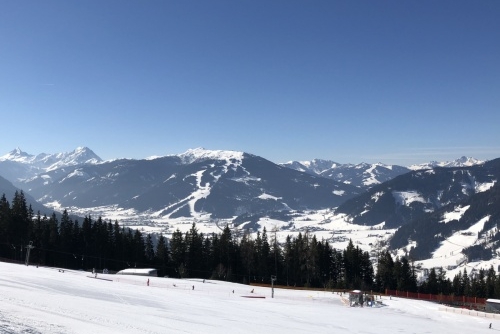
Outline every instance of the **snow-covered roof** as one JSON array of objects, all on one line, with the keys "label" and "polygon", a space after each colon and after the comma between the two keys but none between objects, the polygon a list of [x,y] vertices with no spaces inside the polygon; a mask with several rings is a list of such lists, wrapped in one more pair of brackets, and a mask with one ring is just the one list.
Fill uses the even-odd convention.
[{"label": "snow-covered roof", "polygon": [[487,299],[486,301],[487,303],[491,303],[500,304],[500,300],[498,299]]},{"label": "snow-covered roof", "polygon": [[157,269],[149,268],[129,268],[117,272],[116,274],[125,275],[140,275],[149,276],[154,275],[157,273]]}]

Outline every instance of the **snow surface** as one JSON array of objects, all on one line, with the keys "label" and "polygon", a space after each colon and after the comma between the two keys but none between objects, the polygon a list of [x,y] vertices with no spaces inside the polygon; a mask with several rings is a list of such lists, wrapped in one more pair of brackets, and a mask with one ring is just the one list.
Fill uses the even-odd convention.
[{"label": "snow surface", "polygon": [[496,181],[495,179],[494,181],[490,182],[480,183],[476,183],[475,188],[476,193],[483,192],[484,192],[488,190],[495,185]]},{"label": "snow surface", "polygon": [[[500,320],[441,311],[437,303],[382,296],[383,307],[351,308],[343,304],[340,295],[324,291],[308,291],[275,289],[274,298],[271,298],[271,289],[217,281],[194,279],[188,280],[165,278],[98,274],[97,279],[88,272],[0,263],[0,333],[229,333],[460,333],[490,333],[489,326],[492,322],[492,329],[500,328]],[[258,296],[266,298],[245,298],[245,296]],[[151,284],[146,284],[148,278]]]},{"label": "snow surface", "polygon": [[414,202],[420,202],[425,204],[426,200],[423,198],[421,194],[416,191],[393,191],[392,193],[394,197],[397,204],[403,205],[407,206]]},{"label": "snow surface", "polygon": [[263,193],[257,197],[260,199],[269,200],[277,200],[275,201],[282,199],[282,197],[278,197],[265,193]]},{"label": "snow surface", "polygon": [[382,183],[377,179],[377,176],[374,171],[379,166],[381,165],[377,164],[372,164],[363,174],[363,175],[367,175],[366,176],[363,181],[363,184],[367,186],[371,186]]},{"label": "snow surface", "polygon": [[373,199],[375,203],[376,202],[380,199],[380,197],[384,195],[384,192],[382,191],[381,191],[374,193],[371,197],[372,201]]},{"label": "snow surface", "polygon": [[454,220],[460,220],[463,215],[470,207],[470,205],[466,205],[468,206],[462,207],[460,206],[455,208],[454,211],[450,212],[446,212],[443,216],[443,219],[439,222],[442,223],[447,223]]}]

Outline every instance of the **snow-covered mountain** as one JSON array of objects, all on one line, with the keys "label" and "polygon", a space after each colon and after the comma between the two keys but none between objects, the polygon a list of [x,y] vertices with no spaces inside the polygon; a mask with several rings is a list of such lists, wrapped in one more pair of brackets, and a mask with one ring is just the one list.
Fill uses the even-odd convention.
[{"label": "snow-covered mountain", "polygon": [[[69,209],[70,213],[82,216],[89,214],[119,221],[124,225],[167,234],[196,222],[203,233],[217,232],[222,224],[228,224],[236,231],[250,230],[254,233],[265,228],[276,231],[278,240],[283,241],[289,235],[309,232],[330,241],[335,248],[344,249],[349,239],[357,240],[357,245],[374,254],[388,246],[401,256],[411,251],[415,259],[425,259],[423,269],[435,266],[430,253],[445,251],[442,237],[460,240],[462,258],[448,258],[452,262],[440,261],[451,267],[465,256],[478,257],[477,244],[495,254],[497,247],[491,228],[498,220],[496,213],[491,208],[499,206],[497,191],[500,174],[500,159],[484,162],[470,158],[461,158],[452,163],[431,163],[414,170],[405,167],[380,164],[339,164],[332,161],[315,159],[309,162],[294,162],[278,165],[258,156],[242,152],[217,150],[193,149],[181,154],[138,160],[123,159],[103,162],[90,150],[83,148],[64,154],[42,154],[34,156],[17,149],[0,158],[0,175],[16,180],[15,186],[53,209]],[[4,179],[0,184],[0,193],[11,194],[16,188]],[[476,233],[476,240],[463,240],[463,233]],[[433,242],[427,243],[428,233],[432,234]],[[489,204],[487,209],[481,203]]]},{"label": "snow-covered mountain", "polygon": [[432,212],[428,212],[411,221],[397,230],[389,245],[394,249],[401,249],[406,248],[413,259],[424,260],[428,269],[433,267],[439,262],[443,263],[443,257],[450,271],[459,266],[472,262],[489,261],[493,259],[500,259],[500,234],[498,227],[500,220],[500,185],[497,181],[487,189],[482,189],[464,200],[459,202],[451,203]]},{"label": "snow-covered mountain", "polygon": [[442,162],[432,161],[428,163],[418,164],[412,165],[407,168],[414,170],[430,169],[436,167],[468,167],[483,164],[485,161],[480,160],[470,157],[463,156],[453,161],[448,161]]},{"label": "snow-covered mountain", "polygon": [[427,213],[433,212],[450,204],[457,204],[468,199],[473,195],[487,190],[497,183],[500,177],[500,159],[495,159],[482,164],[469,167],[438,167],[431,169],[414,171],[397,177],[382,184],[373,187],[366,192],[357,197],[347,201],[338,207],[337,212],[347,214],[354,223],[360,224],[375,225],[383,223],[387,226],[397,228]]},{"label": "snow-covered mountain", "polygon": [[44,204],[66,207],[89,208],[103,206],[114,206],[124,209],[131,209],[141,212],[154,212],[158,218],[196,217],[207,214],[214,218],[226,218],[240,215],[285,210],[311,210],[331,208],[360,193],[356,187],[319,176],[300,172],[277,165],[261,157],[241,152],[194,149],[181,154],[142,160],[129,160],[125,159],[92,164],[87,164],[51,169],[34,177],[20,181],[23,188]]},{"label": "snow-covered mountain", "polygon": [[36,155],[32,155],[22,151],[19,147],[0,157],[0,175],[6,178],[18,186],[20,181],[34,177],[41,173],[64,167],[86,164],[97,164],[103,160],[87,147],[80,147],[70,152],[51,154],[43,153]]},{"label": "snow-covered mountain", "polygon": [[280,164],[283,166],[315,175],[317,175],[355,186],[361,189],[365,190],[390,180],[398,176],[414,170],[431,169],[435,167],[466,167],[483,164],[486,161],[464,156],[453,161],[438,162],[434,161],[427,163],[413,165],[408,167],[396,165],[387,165],[382,163],[368,164],[370,163],[348,164],[341,164],[330,160],[314,159],[310,161],[292,161]]},{"label": "snow-covered mountain", "polygon": [[364,190],[410,171],[408,168],[395,165],[386,165],[381,163],[373,164],[364,163],[356,164],[341,164],[327,160],[315,159],[310,161],[293,161],[281,164],[286,167],[305,172],[313,175],[317,175],[355,186]]}]

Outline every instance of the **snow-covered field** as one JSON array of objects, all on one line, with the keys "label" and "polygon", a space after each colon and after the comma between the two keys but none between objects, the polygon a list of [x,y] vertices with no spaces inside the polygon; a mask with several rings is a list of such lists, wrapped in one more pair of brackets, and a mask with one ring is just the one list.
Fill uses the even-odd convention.
[{"label": "snow-covered field", "polygon": [[[249,293],[253,287],[217,281],[187,280],[151,277],[149,287],[146,277],[98,274],[97,279],[87,272],[66,270],[62,272],[56,268],[47,268],[0,263],[0,333],[258,333],[482,333],[491,331],[488,327],[491,322],[493,329],[500,328],[500,321],[473,316],[438,311],[439,305],[430,302],[407,300],[400,298],[381,298],[384,306],[376,308],[351,308],[344,305],[339,295],[321,291],[302,291],[275,289],[275,298],[271,298],[271,289],[256,287],[254,293]],[[247,298],[243,296],[261,296],[266,298]]]}]

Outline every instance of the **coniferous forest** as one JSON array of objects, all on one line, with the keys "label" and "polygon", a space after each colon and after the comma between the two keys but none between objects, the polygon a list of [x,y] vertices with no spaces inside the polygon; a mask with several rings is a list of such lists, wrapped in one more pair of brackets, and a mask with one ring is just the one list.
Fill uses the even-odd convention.
[{"label": "coniferous forest", "polygon": [[81,221],[71,219],[65,209],[60,218],[53,214],[49,217],[33,212],[22,192],[17,192],[10,204],[4,194],[0,199],[0,260],[25,262],[28,243],[33,242],[29,262],[34,265],[51,266],[78,270],[107,269],[112,272],[128,268],[157,268],[160,276],[184,278],[201,278],[223,280],[247,284],[252,283],[270,284],[273,275],[277,285],[331,289],[358,289],[384,292],[385,289],[436,294],[449,294],[488,298],[500,298],[500,278],[492,268],[470,277],[466,270],[451,280],[445,277],[444,271],[431,269],[426,281],[417,284],[414,265],[405,257],[394,259],[388,250],[379,254],[376,275],[368,252],[363,251],[350,241],[346,249],[337,251],[324,240],[319,240],[308,232],[299,233],[297,237],[287,237],[284,243],[279,244],[272,233],[268,234],[265,229],[254,238],[247,233],[237,236],[226,226],[221,232],[207,235],[199,232],[194,223],[186,233],[176,230],[169,239],[161,235],[144,234],[139,230],[121,227],[117,221],[113,222],[87,216]]}]

